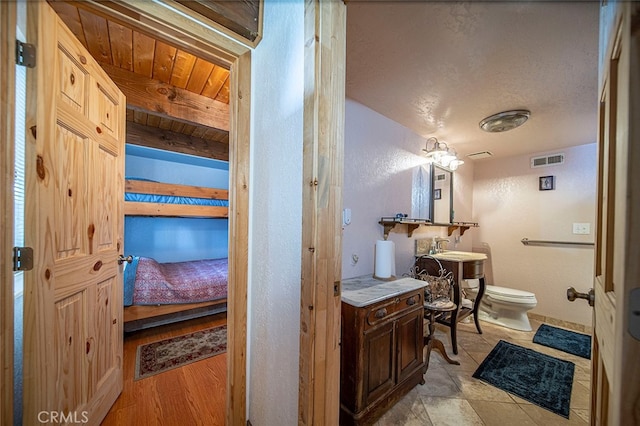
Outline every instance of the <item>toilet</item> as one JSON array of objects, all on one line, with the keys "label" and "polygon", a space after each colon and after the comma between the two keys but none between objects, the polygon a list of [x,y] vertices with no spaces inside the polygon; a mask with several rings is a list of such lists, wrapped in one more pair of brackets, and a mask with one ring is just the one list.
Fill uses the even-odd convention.
[{"label": "toilet", "polygon": [[[485,321],[517,330],[524,331],[532,331],[527,312],[536,307],[537,301],[535,294],[531,292],[503,287],[494,285],[492,271],[490,246],[486,243],[481,243],[479,247],[473,247],[471,251],[486,254],[487,258],[484,265],[485,283],[486,283],[485,292],[478,313],[479,319]],[[475,298],[477,294],[479,283],[479,279],[471,280],[463,280],[462,285],[470,298]]]}]

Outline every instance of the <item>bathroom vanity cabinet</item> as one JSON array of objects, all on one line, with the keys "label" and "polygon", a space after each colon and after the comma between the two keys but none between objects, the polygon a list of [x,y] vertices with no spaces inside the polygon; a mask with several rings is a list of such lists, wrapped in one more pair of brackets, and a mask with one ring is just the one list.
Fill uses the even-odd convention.
[{"label": "bathroom vanity cabinet", "polygon": [[424,345],[423,322],[424,282],[410,278],[386,282],[368,276],[342,281],[343,293],[341,331],[341,395],[340,425],[359,425],[372,423],[419,383],[423,383],[423,370],[424,364],[423,351]]}]

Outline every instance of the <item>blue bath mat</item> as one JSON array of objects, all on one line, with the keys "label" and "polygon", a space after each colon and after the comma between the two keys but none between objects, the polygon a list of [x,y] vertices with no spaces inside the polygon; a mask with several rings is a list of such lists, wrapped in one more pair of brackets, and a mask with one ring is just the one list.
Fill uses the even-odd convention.
[{"label": "blue bath mat", "polygon": [[546,324],[542,324],[537,331],[533,339],[533,342],[588,359],[591,357],[591,336],[551,326]]},{"label": "blue bath mat", "polygon": [[555,413],[568,419],[570,410],[570,402],[575,366],[572,362],[562,360],[516,345],[500,340],[474,373],[473,377],[520,397],[530,402]]}]

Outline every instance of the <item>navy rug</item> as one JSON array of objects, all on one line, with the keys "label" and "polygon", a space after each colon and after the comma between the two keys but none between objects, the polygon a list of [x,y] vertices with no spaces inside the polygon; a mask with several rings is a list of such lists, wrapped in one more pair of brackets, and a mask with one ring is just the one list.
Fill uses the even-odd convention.
[{"label": "navy rug", "polygon": [[516,345],[500,340],[474,373],[473,377],[520,397],[530,402],[555,413],[568,419],[569,417],[571,393],[575,366],[572,362],[562,360]]},{"label": "navy rug", "polygon": [[591,336],[547,325],[548,324],[542,324],[537,331],[533,339],[533,342],[588,359],[591,357]]}]

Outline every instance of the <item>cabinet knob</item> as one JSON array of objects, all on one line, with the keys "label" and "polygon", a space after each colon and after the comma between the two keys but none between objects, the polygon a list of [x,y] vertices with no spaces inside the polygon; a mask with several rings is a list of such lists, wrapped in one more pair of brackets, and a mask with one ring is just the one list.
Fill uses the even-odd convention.
[{"label": "cabinet knob", "polygon": [[382,309],[377,310],[374,315],[376,319],[377,318],[378,319],[382,318],[387,315],[387,311],[386,308],[382,308]]},{"label": "cabinet knob", "polygon": [[406,300],[407,305],[412,306],[416,304],[416,297],[414,296]]}]

